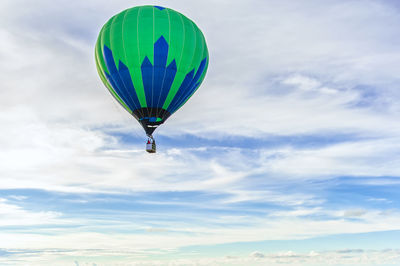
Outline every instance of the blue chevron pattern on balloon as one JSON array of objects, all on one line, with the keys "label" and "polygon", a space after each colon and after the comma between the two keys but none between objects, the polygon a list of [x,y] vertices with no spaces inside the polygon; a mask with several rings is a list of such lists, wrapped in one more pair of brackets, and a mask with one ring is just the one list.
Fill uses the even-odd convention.
[{"label": "blue chevron pattern on balloon", "polygon": [[169,47],[164,37],[162,36],[154,43],[154,64],[153,66],[147,56],[145,57],[141,66],[143,84],[146,98],[147,106],[150,107],[157,107],[162,108],[170,89],[175,77],[177,70],[175,59],[166,67],[167,60]]},{"label": "blue chevron pattern on balloon", "polygon": [[119,61],[119,71],[116,67],[112,52],[107,46],[104,46],[104,56],[106,65],[108,70],[110,74],[104,72],[105,75],[113,88],[118,95],[132,111],[141,108],[130,74],[129,70],[126,65]]},{"label": "blue chevron pattern on balloon", "polygon": [[199,67],[195,75],[194,74],[194,69],[191,71],[186,75],[184,80],[178,90],[174,98],[170,104],[168,108],[168,110],[171,114],[173,113],[187,101],[196,90],[200,84],[199,80],[205,68],[207,60],[207,58],[204,58],[201,62]]}]

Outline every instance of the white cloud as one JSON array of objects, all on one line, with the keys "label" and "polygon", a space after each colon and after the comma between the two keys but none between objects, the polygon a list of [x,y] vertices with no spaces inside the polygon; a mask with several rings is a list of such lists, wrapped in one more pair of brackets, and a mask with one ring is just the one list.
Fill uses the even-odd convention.
[{"label": "white cloud", "polygon": [[349,141],[313,149],[307,148],[280,148],[276,150],[265,150],[260,157],[260,163],[259,172],[265,172],[294,177],[303,177],[316,178],[345,175],[348,176],[397,176],[400,174],[399,161],[399,150],[397,138],[379,139]]},{"label": "white cloud", "polygon": [[66,223],[60,219],[62,215],[60,212],[48,211],[33,211],[27,210],[17,205],[9,203],[7,199],[0,198],[0,226],[19,226],[40,225],[57,223],[59,224]]},{"label": "white cloud", "polygon": [[284,82],[281,83],[295,86],[301,89],[302,90],[312,90],[316,89],[321,86],[321,83],[316,80],[309,77],[297,74],[289,77],[282,81]]}]

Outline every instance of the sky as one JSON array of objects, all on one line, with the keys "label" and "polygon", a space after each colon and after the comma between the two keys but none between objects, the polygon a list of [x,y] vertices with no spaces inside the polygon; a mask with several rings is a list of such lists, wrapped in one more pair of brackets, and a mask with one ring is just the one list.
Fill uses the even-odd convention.
[{"label": "sky", "polygon": [[[400,4],[393,0],[324,0],[174,1],[36,0],[2,0],[0,4],[0,70],[2,83],[0,101],[0,265],[74,265],[79,266],[128,265],[400,265],[400,101]],[[115,102],[97,75],[94,57],[94,47],[99,30],[110,17],[126,8],[149,4],[172,8],[193,19],[205,36],[209,51],[209,66],[205,80],[194,96],[156,131],[157,154],[148,154],[144,151],[146,138],[141,126]]]}]

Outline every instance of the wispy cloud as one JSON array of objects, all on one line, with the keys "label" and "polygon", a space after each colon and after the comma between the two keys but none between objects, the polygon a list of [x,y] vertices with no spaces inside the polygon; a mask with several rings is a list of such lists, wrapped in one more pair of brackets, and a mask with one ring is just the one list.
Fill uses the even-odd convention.
[{"label": "wispy cloud", "polygon": [[39,225],[57,223],[62,223],[60,218],[62,214],[58,212],[44,211],[40,211],[38,212],[26,210],[19,206],[14,204],[10,204],[6,199],[0,198],[0,227],[9,226],[20,226]]}]

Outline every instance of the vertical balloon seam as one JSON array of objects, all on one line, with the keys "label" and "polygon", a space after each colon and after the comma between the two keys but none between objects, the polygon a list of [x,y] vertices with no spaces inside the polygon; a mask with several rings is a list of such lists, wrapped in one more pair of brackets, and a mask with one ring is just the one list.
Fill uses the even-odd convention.
[{"label": "vertical balloon seam", "polygon": [[[151,11],[153,15],[153,36],[152,34],[153,42],[153,66],[151,69],[151,101],[150,108],[151,108],[155,107],[153,105],[154,87],[154,72],[155,58],[156,56],[154,52],[154,45],[155,39],[154,35],[156,34],[155,26],[156,28],[155,21],[155,17],[154,13],[155,9],[153,6],[153,9]],[[149,106],[148,102],[147,105],[148,106]]]},{"label": "vertical balloon seam", "polygon": [[[159,115],[159,103],[160,97],[162,93],[163,87],[164,82],[166,73],[166,63],[164,66],[163,77],[161,83],[162,84],[156,84],[160,86],[159,90],[160,90],[158,94],[157,104],[154,104],[157,109],[155,115],[156,119],[158,119]],[[153,47],[154,51],[154,59],[155,59],[156,55],[155,47],[154,49]],[[164,36],[164,32],[159,38],[157,41],[157,43],[160,39],[160,38]],[[156,68],[155,60],[154,60],[154,64],[153,67]],[[168,48],[167,52],[167,56],[168,58],[169,47]],[[158,9],[158,7],[155,6],[153,7]],[[154,24],[155,29],[156,28],[156,24]],[[162,11],[162,9],[160,9],[158,10]],[[159,71],[158,69],[157,73]],[[169,24],[169,19],[168,22]]]},{"label": "vertical balloon seam", "polygon": [[186,43],[187,45],[188,37],[190,38],[191,37],[187,35],[187,26],[184,21],[188,19],[179,13],[178,16],[179,16],[182,23],[182,25],[181,29],[184,36],[183,40],[182,41],[182,49],[180,55],[180,60],[178,63],[178,69],[179,71],[182,75],[181,80],[177,80],[174,90],[172,92],[171,96],[170,101],[166,107],[167,110],[172,101],[173,102],[180,87],[184,81],[187,73],[185,70],[182,70],[183,67],[182,62],[184,58],[185,47]]},{"label": "vertical balloon seam", "polygon": [[170,20],[169,16],[168,9],[164,9],[168,17],[168,31],[169,29],[168,38],[168,43],[167,41],[168,47],[168,51],[166,60],[164,68],[164,72],[163,79],[161,83],[161,87],[156,107],[160,109],[157,109],[156,115],[157,119],[159,116],[159,112],[162,106],[160,106],[160,100],[162,93],[164,89],[164,83],[167,70],[167,65],[168,55],[170,51]]},{"label": "vertical balloon seam", "polygon": [[[178,66],[176,64],[176,60],[175,58],[171,60],[170,65],[175,59],[175,64],[176,70],[175,74],[170,84],[168,91],[165,96],[161,106],[163,108],[165,103],[167,99],[167,97],[171,90],[176,77],[176,74],[178,70]],[[171,18],[171,14],[169,9],[166,9],[168,17],[169,23],[169,28],[168,26],[169,34],[169,38],[168,43],[171,47],[171,29],[172,23]],[[176,53],[175,52],[174,57],[176,57]],[[180,56],[182,57],[182,53]],[[183,24],[182,25],[183,27]],[[166,108],[165,109],[166,111]]]},{"label": "vertical balloon seam", "polygon": [[[147,96],[146,88],[144,83],[145,81],[143,77],[143,68],[142,70],[142,80],[144,93],[146,104],[147,116],[150,112],[149,111],[149,102],[147,100],[148,94]],[[138,39],[139,37],[139,19],[138,21]],[[140,52],[140,43],[138,40],[138,44],[139,50]],[[139,59],[140,57],[139,62],[141,58],[140,54],[139,53]],[[144,9],[144,7],[141,7],[140,10]],[[144,61],[142,61],[141,63],[143,66]],[[148,56],[148,55],[145,55],[144,59]],[[138,18],[140,17],[138,14]],[[148,59],[149,61],[151,60],[149,59]]]},{"label": "vertical balloon seam", "polygon": [[[147,104],[148,110],[150,107],[150,111],[148,111],[148,115],[149,117],[151,116],[151,112],[153,96],[153,92],[154,74],[154,67],[152,67],[151,70],[151,86],[150,95],[147,95],[147,91],[145,89],[146,96],[146,100],[150,98],[149,96],[151,96],[150,104],[148,101]],[[152,11],[152,36],[153,50],[153,54],[154,52],[154,42],[155,44],[154,36],[155,32],[154,27],[154,8],[150,11]],[[149,60],[150,63],[151,61],[151,55],[147,55]],[[153,55],[153,66],[154,64],[154,53]]]},{"label": "vertical balloon seam", "polygon": [[[173,20],[172,17],[173,13],[171,13],[169,8],[166,8],[165,11],[167,13],[168,19],[168,43],[170,47],[172,47],[171,42],[172,41],[171,38],[172,33],[171,29]],[[176,63],[176,56],[172,57],[172,55],[170,58],[170,52],[167,59],[167,65],[173,61],[171,60],[175,60]],[[174,49],[170,50],[168,51],[174,51]],[[174,54],[173,52],[172,54]]]},{"label": "vertical balloon seam", "polygon": [[[122,49],[124,53],[124,60],[127,67],[127,70],[129,74],[131,83],[132,83],[132,92],[129,91],[129,88],[127,88],[128,92],[128,94],[133,102],[135,106],[135,110],[137,110],[141,111],[140,108],[140,102],[138,98],[135,86],[133,83],[132,77],[132,73],[130,73],[129,68],[129,60],[126,53],[125,38],[124,33],[125,27],[126,17],[132,9],[129,9],[125,11],[123,19],[122,18],[121,33],[122,45]],[[138,99],[137,103],[134,99],[134,97],[136,97]],[[133,111],[135,111],[133,109],[131,113],[133,116]],[[132,94],[136,95],[134,96]],[[143,113],[140,114],[143,115]]]},{"label": "vertical balloon seam", "polygon": [[141,106],[141,108],[146,108],[147,106],[143,84],[143,80],[142,79],[140,66],[141,64],[140,51],[139,32],[139,21],[140,13],[143,7],[139,7],[138,9],[136,23],[136,40],[138,53],[137,60],[137,74],[135,78],[136,82],[136,86],[137,94],[139,95],[139,99]]},{"label": "vertical balloon seam", "polygon": [[155,53],[154,49],[155,37],[155,26],[156,28],[155,21],[155,9],[157,9],[153,7],[152,11],[153,15],[153,49],[153,60],[152,75],[152,79],[151,96],[151,108],[154,108],[154,104],[153,100],[154,96],[154,85],[155,67]]},{"label": "vertical balloon seam", "polygon": [[[160,108],[160,111],[165,110],[160,106],[164,103],[167,95],[171,87],[172,83],[175,78],[175,77],[177,70],[175,60],[174,60],[167,66],[166,67],[166,63],[168,56],[168,50],[167,50],[165,51],[164,52],[163,58],[164,70],[163,83],[162,85],[163,87],[159,95],[162,99],[161,101],[161,105],[159,103],[156,107]],[[165,40],[165,39],[162,35],[155,45],[159,46],[159,43],[164,43],[165,47],[167,48],[169,47]],[[167,78],[168,82],[164,82]]]},{"label": "vertical balloon seam", "polygon": [[[138,65],[139,67],[141,63],[140,61],[141,57],[140,54],[140,50],[139,33],[139,20],[140,14],[142,7],[139,7],[138,11],[137,20],[137,31],[136,36],[137,34],[137,39],[138,57]],[[141,104],[145,104],[140,107],[144,108],[147,107],[147,104],[145,96],[144,87],[142,83],[141,89],[142,87],[143,89],[143,95]],[[143,84],[143,79],[142,82]]]},{"label": "vertical balloon seam", "polygon": [[[153,31],[154,27],[153,23],[154,19],[154,8],[152,8],[151,13],[151,28],[149,24],[146,25],[150,27],[142,27],[142,30],[148,37],[151,31],[151,37],[152,49],[145,51],[144,58],[140,65],[141,69],[142,82],[146,104],[146,112],[147,118],[151,112],[152,105],[151,98],[152,94],[153,72],[153,66],[150,60],[150,56],[149,51],[154,52],[154,44],[153,39],[154,39],[153,35],[154,35]],[[146,19],[147,14],[141,16]],[[153,56],[153,63],[154,61],[154,54]],[[143,39],[144,41],[148,40]]]},{"label": "vertical balloon seam", "polygon": [[[139,100],[139,105],[140,105],[138,110],[140,111],[142,117],[145,116],[144,110],[143,108],[147,106],[145,99],[145,95],[143,85],[140,66],[140,48],[138,48],[138,50],[137,61],[134,62],[138,62],[137,63],[137,67],[135,67],[136,63],[132,66],[133,72],[131,73],[135,75],[135,91]],[[139,15],[141,8],[138,8],[137,12],[136,27],[136,34],[135,36],[137,45],[139,45]],[[135,68],[137,69],[135,72]]]},{"label": "vertical balloon seam", "polygon": [[[171,88],[163,105],[163,109],[168,110],[168,108],[170,104],[173,100],[176,94],[176,93],[179,89],[179,84],[176,83],[176,79],[175,82],[172,83]],[[183,18],[181,14],[179,13],[177,13],[182,23],[182,25],[181,29],[183,34],[182,45],[182,49],[181,49],[179,61],[177,63],[177,69],[179,72],[181,62],[182,60],[185,43],[186,39],[185,26]]]},{"label": "vertical balloon seam", "polygon": [[[128,67],[127,67],[127,71],[130,79],[126,80],[126,79],[121,77],[122,81],[123,82],[128,95],[134,106],[134,108],[131,113],[133,116],[133,111],[140,108],[137,105],[138,100],[137,102],[134,98],[135,97],[137,98],[135,87],[131,78],[131,74]],[[125,39],[123,35],[124,33],[124,28],[125,20],[126,16],[129,11],[130,10],[126,10],[123,15],[121,26],[122,49],[126,66],[129,66],[129,63],[126,55],[125,44]],[[122,70],[120,68],[121,60],[119,60],[119,71],[118,73],[120,74]],[[131,83],[132,87],[132,88],[129,88],[129,86],[127,86],[126,82]],[[132,89],[132,91],[128,90]],[[121,12],[120,17],[122,14]]]},{"label": "vertical balloon seam", "polygon": [[[202,59],[203,48],[203,44],[199,29],[197,27],[192,20],[191,23],[195,31],[196,41],[196,49],[197,53],[194,54],[194,56],[193,61],[198,60],[202,61],[203,57]],[[195,66],[197,65],[193,66],[198,68],[194,70],[196,71],[194,72],[198,72],[197,71],[200,66],[201,65]],[[198,49],[198,45],[200,44],[201,45],[201,49]],[[193,62],[192,63],[193,65]]]}]

